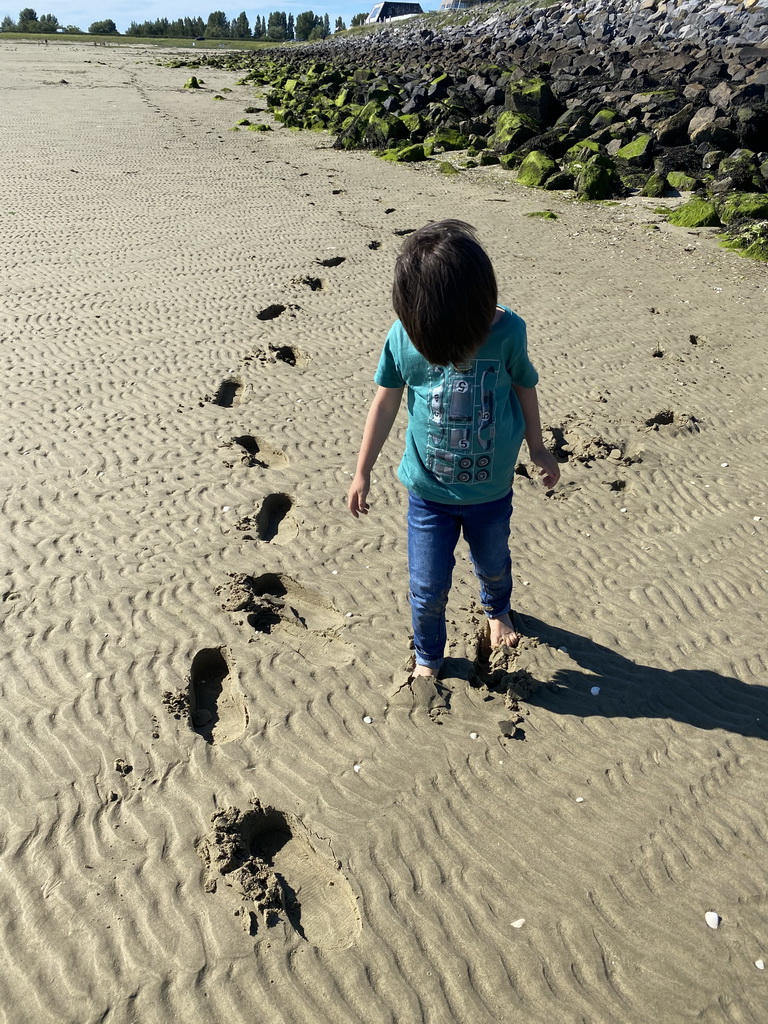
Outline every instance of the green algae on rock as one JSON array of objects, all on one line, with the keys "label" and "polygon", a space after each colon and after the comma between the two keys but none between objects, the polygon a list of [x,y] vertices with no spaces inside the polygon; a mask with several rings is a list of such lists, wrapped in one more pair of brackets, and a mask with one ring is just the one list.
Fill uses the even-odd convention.
[{"label": "green algae on rock", "polygon": [[669,222],[676,226],[695,228],[700,227],[715,227],[720,225],[720,221],[713,203],[703,199],[693,198],[672,212],[669,216]]},{"label": "green algae on rock", "polygon": [[558,167],[554,159],[547,153],[541,150],[532,150],[524,159],[520,166],[518,173],[518,180],[521,184],[534,187],[543,185],[547,178],[557,171]]}]

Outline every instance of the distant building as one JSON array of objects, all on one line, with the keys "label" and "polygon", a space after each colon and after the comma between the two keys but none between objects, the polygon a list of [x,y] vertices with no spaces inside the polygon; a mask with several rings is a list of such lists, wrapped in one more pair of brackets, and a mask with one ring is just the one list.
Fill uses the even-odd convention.
[{"label": "distant building", "polygon": [[439,11],[465,10],[475,6],[486,1],[487,0],[441,0]]},{"label": "distant building", "polygon": [[420,4],[401,0],[382,0],[372,8],[365,24],[375,24],[412,16],[424,13]]}]

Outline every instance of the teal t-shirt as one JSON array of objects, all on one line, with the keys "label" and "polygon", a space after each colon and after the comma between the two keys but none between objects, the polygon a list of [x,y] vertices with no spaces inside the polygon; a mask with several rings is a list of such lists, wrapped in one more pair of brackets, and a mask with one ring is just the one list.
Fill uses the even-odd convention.
[{"label": "teal t-shirt", "polygon": [[512,385],[535,387],[539,376],[528,358],[525,322],[505,306],[502,314],[473,358],[460,366],[441,367],[430,364],[416,349],[398,320],[389,331],[374,379],[379,386],[394,388],[407,386],[408,422],[405,452],[398,470],[399,479],[411,491],[423,499],[450,504],[477,504],[502,498],[509,492],[525,428],[522,411]]}]

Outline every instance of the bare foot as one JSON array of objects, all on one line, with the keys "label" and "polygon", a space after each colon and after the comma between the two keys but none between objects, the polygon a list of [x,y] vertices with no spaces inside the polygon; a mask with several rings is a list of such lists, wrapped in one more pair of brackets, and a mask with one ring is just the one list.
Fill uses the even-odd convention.
[{"label": "bare foot", "polygon": [[495,648],[501,646],[516,647],[520,640],[520,636],[515,630],[509,613],[495,618],[489,618],[488,622],[489,624],[491,648]]},{"label": "bare foot", "polygon": [[413,677],[425,676],[428,677],[437,677],[437,672],[431,668],[423,665],[416,664],[412,672]]}]

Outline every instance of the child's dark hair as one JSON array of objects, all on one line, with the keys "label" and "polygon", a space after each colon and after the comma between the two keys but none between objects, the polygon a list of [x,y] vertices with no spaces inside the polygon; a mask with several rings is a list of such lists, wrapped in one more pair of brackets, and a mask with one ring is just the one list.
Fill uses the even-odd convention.
[{"label": "child's dark hair", "polygon": [[459,364],[469,359],[484,341],[492,324],[498,297],[496,277],[488,255],[478,241],[473,226],[458,220],[449,219],[427,225],[407,237],[396,263],[393,290],[394,308],[414,346],[433,365]]}]

